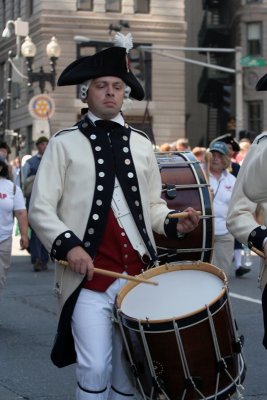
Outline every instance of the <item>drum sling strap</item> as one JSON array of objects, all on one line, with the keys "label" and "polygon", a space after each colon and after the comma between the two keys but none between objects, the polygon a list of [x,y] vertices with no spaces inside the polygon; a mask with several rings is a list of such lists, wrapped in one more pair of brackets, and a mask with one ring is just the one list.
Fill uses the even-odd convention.
[{"label": "drum sling strap", "polygon": [[136,171],[130,148],[130,141],[131,129],[114,122],[101,120],[96,121],[96,127],[87,117],[78,123],[79,129],[87,138],[90,142],[94,156],[96,175],[96,183],[93,201],[90,215],[88,221],[83,240],[87,252],[94,257],[102,236],[107,218],[107,215],[111,205],[116,175],[119,183],[139,234],[146,247],[150,260],[151,266],[157,262],[157,253],[150,240],[145,224],[140,192]]}]

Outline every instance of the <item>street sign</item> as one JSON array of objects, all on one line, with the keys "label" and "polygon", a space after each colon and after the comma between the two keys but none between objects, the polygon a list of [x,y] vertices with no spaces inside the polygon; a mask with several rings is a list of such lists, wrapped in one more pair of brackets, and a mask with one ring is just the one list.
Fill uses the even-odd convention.
[{"label": "street sign", "polygon": [[30,101],[28,107],[29,112],[32,117],[36,119],[49,119],[54,114],[55,110],[55,104],[53,99],[49,96],[45,94],[41,94],[33,97]]},{"label": "street sign", "polygon": [[263,67],[267,65],[266,62],[267,61],[263,58],[256,58],[252,56],[248,55],[249,56],[242,57],[240,60],[240,62],[241,66],[246,67]]}]

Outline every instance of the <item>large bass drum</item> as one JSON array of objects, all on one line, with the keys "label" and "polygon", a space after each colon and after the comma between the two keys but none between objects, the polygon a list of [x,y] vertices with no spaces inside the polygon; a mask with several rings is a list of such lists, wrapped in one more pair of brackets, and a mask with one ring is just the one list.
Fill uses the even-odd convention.
[{"label": "large bass drum", "polygon": [[116,301],[115,308],[129,360],[136,379],[137,387],[144,400],[221,400],[228,399],[231,394],[238,392],[245,377],[246,369],[242,353],[242,341],[239,337],[233,317],[228,291],[226,276],[222,270],[210,264],[200,262],[194,263],[184,262],[167,264],[147,270],[140,277],[156,282],[158,286],[141,284],[134,282],[126,284],[119,292]]},{"label": "large bass drum", "polygon": [[156,153],[159,169],[161,174],[162,186],[162,198],[166,200],[169,208],[182,211],[189,206],[201,211],[201,219],[198,227],[192,232],[188,234],[182,239],[172,240],[167,239],[164,235],[159,235],[155,233],[155,237],[160,263],[183,261],[198,261],[211,262],[214,236],[213,235],[213,213],[212,204],[209,187],[204,172],[191,151],[186,152]]}]

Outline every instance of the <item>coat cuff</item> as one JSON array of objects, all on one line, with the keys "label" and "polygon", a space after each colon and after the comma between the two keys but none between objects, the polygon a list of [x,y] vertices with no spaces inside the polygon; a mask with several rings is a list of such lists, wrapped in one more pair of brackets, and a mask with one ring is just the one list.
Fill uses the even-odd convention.
[{"label": "coat cuff", "polygon": [[52,260],[61,260],[65,259],[68,252],[69,251],[73,248],[77,246],[79,246],[84,247],[82,242],[73,232],[68,230],[59,235],[54,241],[52,247],[50,255]]},{"label": "coat cuff", "polygon": [[[174,240],[182,238],[186,235],[177,231],[177,224],[179,220],[178,218],[168,218],[168,216],[167,216],[164,222],[164,227],[165,235],[166,235],[168,239],[172,239]],[[168,215],[174,213],[178,212],[176,211],[172,211],[168,213]]]},{"label": "coat cuff", "polygon": [[250,234],[248,238],[248,245],[251,249],[251,247],[255,247],[260,250],[262,250],[263,246],[263,242],[264,240],[267,236],[267,228],[265,225],[261,225],[254,229]]}]

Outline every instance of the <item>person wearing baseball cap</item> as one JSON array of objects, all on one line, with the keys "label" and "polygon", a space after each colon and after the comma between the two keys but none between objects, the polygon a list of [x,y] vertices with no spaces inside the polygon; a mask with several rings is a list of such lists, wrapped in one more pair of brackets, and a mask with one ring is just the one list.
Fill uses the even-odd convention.
[{"label": "person wearing baseball cap", "polygon": [[[232,133],[227,133],[214,139],[210,144],[210,146],[217,142],[224,142],[227,146],[228,150],[228,154],[231,160],[228,170],[231,174],[237,177],[239,171],[241,166],[235,161],[236,154],[237,156],[240,150],[240,146],[236,139],[232,137]],[[250,272],[250,268],[242,265],[242,252],[243,246],[240,242],[235,239],[234,244],[234,253],[235,275],[237,277],[241,277],[249,272]]]},{"label": "person wearing baseball cap", "polygon": [[231,162],[228,153],[228,146],[222,141],[215,141],[209,146],[209,151],[212,155],[210,162],[208,177],[209,175],[209,181],[212,191],[214,214],[214,246],[213,255],[211,263],[225,271],[226,275],[229,275],[231,266],[234,247],[234,238],[229,232],[226,226],[226,219],[229,205],[236,178],[227,170]]},{"label": "person wearing baseball cap", "polygon": [[[121,273],[124,278],[128,275],[137,275],[145,268],[157,265],[157,251],[153,231],[173,238],[190,232],[198,225],[199,217],[195,210],[188,208],[188,216],[184,221],[167,218],[171,211],[161,196],[161,178],[152,144],[145,133],[135,129],[127,124],[121,111],[125,93],[139,102],[144,98],[144,90],[131,70],[128,54],[133,45],[131,34],[123,35],[117,32],[114,46],[75,61],[65,68],[58,80],[58,86],[80,85],[80,99],[88,105],[88,111],[76,125],[57,133],[50,141],[37,174],[30,205],[30,221],[56,263],[56,287],[60,308],[58,331],[51,355],[53,363],[60,367],[77,362],[76,374],[77,380],[76,400],[96,400],[107,399],[120,400],[134,398],[134,388],[125,368],[123,344],[118,324],[113,323],[114,300],[124,283],[125,279],[117,279],[115,273]],[[111,276],[96,273],[94,267],[108,270]],[[61,260],[67,262],[68,266],[62,266]]]}]

